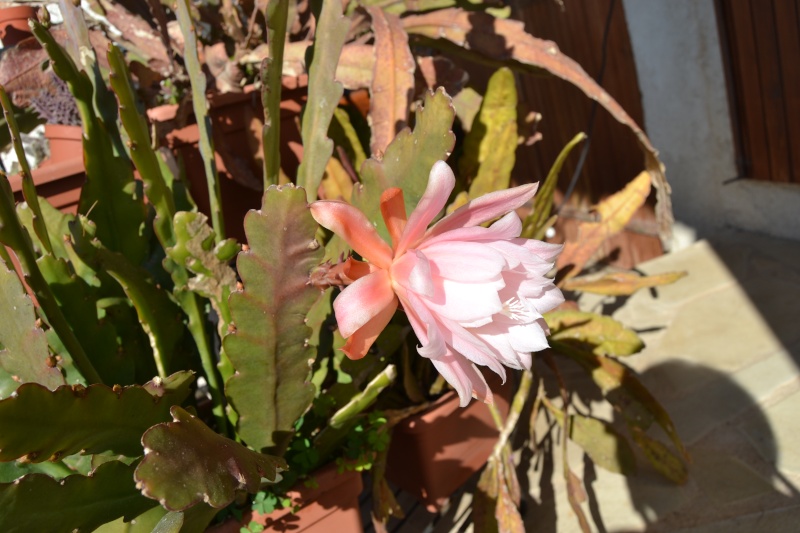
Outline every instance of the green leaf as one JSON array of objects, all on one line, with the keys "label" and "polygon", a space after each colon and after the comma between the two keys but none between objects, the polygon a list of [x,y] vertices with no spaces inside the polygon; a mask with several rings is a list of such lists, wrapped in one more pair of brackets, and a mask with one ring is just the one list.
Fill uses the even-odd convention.
[{"label": "green leaf", "polygon": [[0,368],[16,378],[19,383],[34,382],[52,389],[64,384],[64,379],[49,353],[45,336],[41,328],[36,325],[36,317],[32,303],[25,291],[16,273],[8,270],[0,264],[0,309],[4,309],[4,315],[0,323]]},{"label": "green leaf", "polygon": [[360,139],[347,111],[348,110],[338,107],[334,111],[334,116],[328,134],[334,142],[337,147],[342,147],[346,154],[355,171],[358,171],[366,160],[366,155]]},{"label": "green leaf", "polygon": [[206,97],[206,77],[199,59],[198,53],[197,32],[190,14],[191,4],[189,0],[177,0],[173,6],[184,41],[184,51],[183,56],[186,69],[188,73],[191,86],[193,109],[199,133],[199,147],[204,166],[209,197],[209,208],[211,213],[212,223],[217,239],[222,241],[225,237],[224,221],[222,216],[220,183],[215,161],[215,154],[211,132],[211,122],[208,112],[208,103]]},{"label": "green leaf", "polygon": [[685,483],[688,479],[688,470],[686,465],[682,459],[674,454],[668,447],[661,442],[650,437],[641,430],[634,427],[631,431],[634,441],[643,451],[647,458],[657,471],[669,480],[679,484]]},{"label": "green leaf", "polygon": [[649,288],[671,284],[686,276],[687,272],[681,271],[679,272],[671,272],[649,276],[642,276],[635,272],[619,272],[606,274],[600,277],[594,277],[573,278],[566,281],[563,285],[564,290],[577,291],[610,296],[628,296],[644,288]]},{"label": "green leaf", "polygon": [[172,219],[175,213],[174,199],[167,185],[157,156],[151,145],[148,125],[145,114],[141,112],[137,103],[128,68],[121,50],[117,45],[111,44],[107,53],[108,62],[111,69],[110,82],[119,102],[119,113],[121,122],[130,139],[130,155],[144,183],[144,191],[150,203],[154,207],[156,214],[153,224],[157,236],[163,247],[171,245],[175,242],[172,227]]},{"label": "green leaf", "polygon": [[569,438],[581,447],[589,456],[595,464],[607,470],[629,476],[635,474],[637,470],[635,457],[631,448],[626,439],[607,423],[597,419],[573,414],[570,418]]},{"label": "green leaf", "polygon": [[562,149],[551,168],[544,182],[539,188],[535,197],[533,212],[527,217],[523,223],[522,237],[540,240],[544,238],[545,233],[555,220],[550,215],[553,205],[553,200],[560,172],[567,158],[574,147],[588,137],[583,133],[579,133]]},{"label": "green leaf", "polygon": [[15,429],[0,433],[0,461],[9,461],[24,457],[31,462],[39,462],[80,452],[88,454],[110,451],[118,454],[134,457],[142,454],[141,436],[151,426],[168,419],[169,408],[182,402],[188,395],[193,376],[191,372],[181,372],[163,380],[155,380],[143,386],[116,387],[112,389],[104,385],[79,386],[60,386],[54,392],[34,383],[22,384],[10,398],[0,401],[0,427]]},{"label": "green leaf", "polygon": [[494,73],[490,79],[479,113],[464,141],[464,154],[459,161],[460,177],[471,182],[469,190],[469,198],[473,199],[491,192],[508,188],[512,170],[514,166],[517,146],[517,100],[516,81],[511,70],[507,68],[501,68]]},{"label": "green leaf", "polygon": [[155,502],[143,497],[135,487],[133,476],[135,465],[128,466],[116,460],[102,465],[89,476],[73,475],[59,481],[42,474],[32,474],[24,476],[14,483],[0,484],[0,530],[10,533],[91,531],[103,524],[122,517],[129,521],[154,506]]},{"label": "green leaf", "polygon": [[567,356],[579,363],[591,376],[594,382],[600,387],[607,399],[623,416],[629,427],[647,430],[654,420],[664,430],[681,456],[687,458],[687,452],[668,413],[627,366],[616,360],[608,357],[598,355],[563,342],[551,338],[551,346],[556,352]]},{"label": "green leaf", "polygon": [[351,420],[361,413],[375,401],[377,397],[383,390],[392,385],[397,375],[396,367],[393,365],[389,365],[368,383],[364,390],[357,394],[344,406],[330,417],[329,425],[335,429],[340,429]]},{"label": "green leaf", "polygon": [[55,73],[66,82],[76,101],[83,128],[83,148],[87,179],[82,189],[78,211],[97,224],[97,236],[107,248],[123,254],[134,264],[140,264],[146,256],[148,244],[146,239],[140,237],[146,217],[146,211],[139,185],[135,182],[132,167],[126,154],[115,149],[114,143],[120,143],[116,123],[116,110],[112,108],[113,120],[101,120],[94,108],[94,90],[90,78],[84,71],[80,71],[72,60],[44,27],[33,21],[31,30],[47,52]]},{"label": "green leaf", "polygon": [[174,421],[157,425],[148,430],[142,438],[142,443],[145,447],[145,456],[137,468],[134,476],[144,495],[157,500],[167,509],[173,511],[183,511],[202,501],[217,509],[224,507],[233,501],[238,490],[245,489],[252,494],[260,489],[262,477],[271,482],[277,482],[280,472],[288,468],[283,459],[253,452],[242,445],[215,433],[196,418],[179,407],[175,406],[170,410]]},{"label": "green leaf", "polygon": [[167,254],[178,264],[185,267],[197,276],[188,279],[188,288],[212,301],[226,326],[230,319],[228,312],[227,299],[236,287],[236,274],[227,262],[236,254],[229,252],[228,247],[238,251],[239,247],[234,241],[230,239],[215,245],[216,238],[213,229],[209,226],[207,217],[201,213],[181,211],[175,214],[174,221],[176,241],[175,246],[166,249]]},{"label": "green leaf", "polygon": [[269,0],[266,7],[265,14],[267,29],[267,42],[269,49],[269,57],[263,60],[261,70],[262,92],[262,102],[264,110],[264,124],[262,132],[262,139],[264,163],[264,189],[271,185],[278,185],[280,170],[280,106],[282,86],[282,72],[289,8],[289,0]]},{"label": "green leaf", "polygon": [[324,2],[317,0],[312,5],[317,23],[316,28],[315,43],[305,54],[310,58],[308,99],[302,119],[302,137],[304,149],[304,156],[297,172],[297,184],[306,190],[309,200],[315,200],[317,196],[317,189],[323,176],[326,165],[333,152],[333,141],[327,137],[328,131],[334,112],[343,93],[343,87],[335,78],[336,69],[344,42],[350,27],[350,21],[342,15],[342,6],[340,2]]},{"label": "green leaf", "polygon": [[639,352],[644,348],[644,344],[635,332],[626,328],[622,324],[610,317],[587,312],[566,310],[546,313],[544,317],[551,331],[551,336],[553,340],[565,342],[586,348],[596,355],[628,356]]},{"label": "green leaf", "polygon": [[209,506],[204,503],[200,503],[185,511],[177,512],[169,512],[156,524],[151,533],[192,533],[204,531],[219,511],[219,510]]},{"label": "green leaf", "polygon": [[104,524],[94,531],[94,533],[152,533],[155,527],[167,512],[167,511],[160,506],[156,506],[128,521],[121,517],[114,521]]},{"label": "green leaf", "polygon": [[305,318],[319,296],[318,290],[308,284],[310,270],[319,264],[323,251],[315,237],[317,226],[307,207],[305,190],[290,186],[272,186],[265,193],[262,211],[249,211],[245,218],[244,225],[250,250],[239,254],[237,265],[245,290],[231,295],[230,306],[236,330],[224,338],[223,345],[237,373],[226,382],[226,393],[238,416],[238,433],[247,444],[257,450],[275,446],[279,451],[285,449],[294,433],[294,423],[310,406],[315,394],[314,387],[308,381],[315,350],[307,343],[312,330],[305,324]]},{"label": "green leaf", "polygon": [[104,247],[97,239],[90,239],[94,228],[85,218],[81,217],[81,227],[73,230],[74,247],[80,256],[97,271],[102,271],[112,276],[120,285],[136,309],[142,327],[149,338],[159,375],[163,377],[182,366],[179,362],[182,356],[186,355],[183,345],[188,333],[182,320],[183,316],[180,309],[170,297],[168,293],[150,281],[146,272],[133,264],[125,257]]},{"label": "green leaf", "polygon": [[447,159],[455,143],[455,136],[451,130],[455,114],[450,98],[441,87],[434,93],[430,92],[426,93],[423,106],[417,112],[414,130],[405,129],[399,133],[388,147],[382,159],[369,158],[361,168],[362,185],[354,190],[352,203],[362,211],[373,224],[384,239],[390,240],[380,212],[380,197],[384,190],[393,187],[399,187],[403,190],[407,214],[411,213],[424,193],[431,168],[436,161]]},{"label": "green leaf", "polygon": [[[63,238],[70,235],[69,224],[75,217],[71,214],[61,212],[55,208],[45,198],[40,198],[41,217],[45,224],[50,235],[53,255],[58,258],[68,259],[67,249]],[[22,224],[28,231],[33,243],[35,250],[40,256],[48,252],[37,236],[33,228],[33,212],[25,202],[17,204],[16,208],[17,216]]]}]

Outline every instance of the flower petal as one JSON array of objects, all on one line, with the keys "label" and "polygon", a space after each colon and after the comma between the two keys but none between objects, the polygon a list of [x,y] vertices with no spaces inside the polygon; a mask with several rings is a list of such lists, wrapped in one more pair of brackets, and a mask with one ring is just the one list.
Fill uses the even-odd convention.
[{"label": "flower petal", "polygon": [[460,397],[460,407],[466,407],[473,396],[489,404],[493,404],[493,396],[483,376],[474,364],[458,354],[449,353],[443,357],[432,361],[435,367],[448,383],[452,385]]},{"label": "flower petal", "polygon": [[420,295],[430,298],[434,297],[434,286],[431,271],[431,267],[428,258],[422,252],[417,250],[415,253],[417,260],[409,275],[409,288]]},{"label": "flower petal", "polygon": [[434,280],[435,290],[434,298],[425,303],[434,314],[443,316],[464,324],[471,324],[489,321],[494,314],[502,311],[503,305],[497,293],[504,285],[502,280],[484,283],[463,283],[439,278]]},{"label": "flower petal", "polygon": [[393,248],[396,249],[404,231],[407,221],[404,198],[402,189],[394,187],[384,191],[381,196],[380,203],[381,212],[386,226],[392,241]]},{"label": "flower petal", "polygon": [[425,237],[431,237],[457,228],[464,227],[476,226],[515,210],[534,196],[539,184],[535,183],[495,192],[484,195],[469,202],[435,224],[427,233]]},{"label": "flower petal", "polygon": [[388,268],[392,260],[392,251],[388,244],[382,240],[371,223],[361,211],[346,202],[329,200],[313,202],[310,206],[311,214],[318,223],[341,237],[360,255],[380,268]]},{"label": "flower petal", "polygon": [[[467,282],[493,281],[498,279],[507,262],[502,255],[485,244],[460,241],[444,241],[425,248],[424,252],[432,266],[432,275],[456,281]],[[423,252],[417,251],[418,255]]]},{"label": "flower petal", "polygon": [[388,324],[394,315],[398,305],[396,297],[389,305],[382,309],[371,319],[348,338],[346,343],[341,349],[349,358],[355,360],[364,357],[379,335]]},{"label": "flower petal", "polygon": [[422,237],[430,223],[444,207],[455,184],[455,177],[449,166],[444,161],[437,161],[432,167],[425,192],[409,218],[402,237],[396,249],[396,255],[402,254]]},{"label": "flower petal", "polygon": [[433,236],[428,236],[419,244],[419,248],[423,249],[434,244],[445,241],[494,241],[498,240],[503,241],[512,239],[519,240],[528,240],[526,239],[517,239],[521,230],[521,223],[518,216],[514,212],[510,212],[488,228],[480,226],[475,226],[455,229]]},{"label": "flower petal", "polygon": [[388,271],[380,270],[359,279],[344,289],[336,298],[333,305],[340,333],[343,337],[348,338],[372,319],[383,311],[387,306],[394,305],[395,295],[391,288]]}]

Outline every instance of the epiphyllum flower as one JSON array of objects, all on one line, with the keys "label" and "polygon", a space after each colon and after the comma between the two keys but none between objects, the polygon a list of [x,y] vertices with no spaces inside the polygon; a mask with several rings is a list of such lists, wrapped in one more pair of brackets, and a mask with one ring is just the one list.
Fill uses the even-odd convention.
[{"label": "epiphyllum flower", "polygon": [[[519,238],[522,223],[514,211],[535,195],[537,184],[526,185],[486,195],[471,201],[429,228],[429,224],[443,208],[455,184],[454,174],[446,163],[439,161],[432,168],[426,190],[417,207],[407,220],[402,192],[399,188],[386,189],[381,198],[381,211],[392,241],[391,248],[379,235],[363,213],[348,203],[337,201],[319,201],[311,204],[311,213],[318,223],[339,235],[369,263],[351,261],[345,275],[352,281],[334,301],[334,309],[340,332],[347,341],[342,350],[352,359],[362,358],[390,320],[399,304],[404,309],[415,333],[422,344],[418,349],[420,355],[430,359],[438,371],[458,392],[463,407],[474,396],[486,402],[492,402],[492,394],[476,365],[486,366],[505,379],[505,366],[516,369],[531,368],[531,352],[546,349],[548,329],[541,315],[563,302],[563,295],[546,276],[562,246]],[[503,216],[486,229],[479,224]]]}]

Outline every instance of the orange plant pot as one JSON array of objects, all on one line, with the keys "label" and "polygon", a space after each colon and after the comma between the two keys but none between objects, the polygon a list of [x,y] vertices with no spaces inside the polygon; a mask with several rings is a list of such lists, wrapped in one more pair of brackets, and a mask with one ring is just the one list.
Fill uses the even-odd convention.
[{"label": "orange plant pot", "polygon": [[[459,396],[454,392],[448,392],[436,401],[429,409],[408,418],[394,428],[387,460],[386,478],[395,485],[415,496],[430,512],[437,512],[454,492],[485,465],[499,436],[499,432],[487,406],[480,401],[474,400],[465,408],[459,407]],[[497,407],[504,417],[508,413],[511,390],[510,380],[501,387],[489,380]]]},{"label": "orange plant pot", "polygon": [[[49,140],[50,148],[50,157],[40,164],[40,166],[32,170],[32,176],[38,195],[48,200],[51,204],[62,212],[76,214],[81,191],[86,178],[83,156],[82,135],[82,130],[80,126],[71,126],[48,124],[45,127],[45,137]],[[18,174],[8,178],[15,196],[15,200],[19,202],[23,201],[22,190],[22,177]]]},{"label": "orange plant pot", "polygon": [[354,533],[363,531],[359,508],[359,496],[363,488],[360,472],[346,471],[339,475],[336,465],[330,464],[317,472],[313,477],[317,485],[314,489],[301,485],[287,495],[300,508],[295,514],[289,509],[278,510],[266,515],[251,511],[244,513],[241,521],[230,520],[208,529],[206,533],[239,533],[240,528],[254,521],[265,527],[265,531],[290,531],[294,533]]},{"label": "orange plant pot", "polygon": [[36,9],[31,6],[15,6],[6,8],[0,9],[0,39],[4,47],[9,47],[15,45],[22,40],[32,35],[28,23],[29,18],[37,19]]}]

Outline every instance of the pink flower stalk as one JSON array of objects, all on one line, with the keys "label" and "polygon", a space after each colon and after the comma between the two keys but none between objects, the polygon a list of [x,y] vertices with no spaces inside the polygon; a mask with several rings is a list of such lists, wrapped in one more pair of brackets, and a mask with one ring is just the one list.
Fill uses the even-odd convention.
[{"label": "pink flower stalk", "polygon": [[[363,357],[401,304],[422,346],[417,349],[420,355],[429,359],[440,373],[458,392],[462,406],[466,406],[472,396],[491,404],[492,393],[476,365],[487,367],[505,379],[505,366],[516,369],[531,368],[531,353],[549,347],[545,336],[550,332],[541,314],[563,303],[563,295],[547,276],[562,246],[520,238],[522,223],[514,211],[534,196],[538,184],[526,185],[486,195],[471,201],[429,228],[431,222],[444,207],[455,184],[453,172],[445,162],[439,161],[432,168],[426,190],[414,212],[407,219],[402,192],[399,188],[386,189],[381,198],[381,211],[392,242],[389,247],[363,213],[348,203],[339,201],[317,201],[310,205],[311,213],[318,223],[342,237],[367,263],[348,259],[343,279],[352,282],[338,295],[333,306],[341,335],[348,340],[342,350],[353,360]],[[487,228],[480,224],[503,216]]]}]

